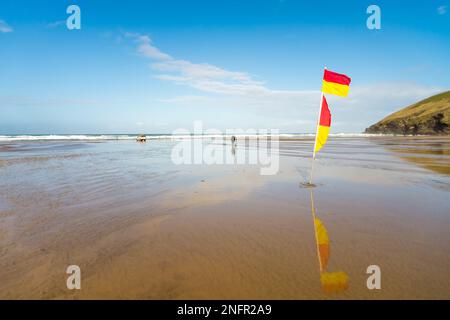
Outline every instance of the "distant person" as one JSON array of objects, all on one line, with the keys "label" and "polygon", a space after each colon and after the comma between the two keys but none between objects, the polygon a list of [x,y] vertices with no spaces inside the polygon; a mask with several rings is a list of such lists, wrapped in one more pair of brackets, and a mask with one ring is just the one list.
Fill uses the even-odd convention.
[{"label": "distant person", "polygon": [[237,145],[236,141],[236,137],[233,135],[231,138],[232,145],[231,148],[231,152],[234,157],[236,154],[236,145]]}]

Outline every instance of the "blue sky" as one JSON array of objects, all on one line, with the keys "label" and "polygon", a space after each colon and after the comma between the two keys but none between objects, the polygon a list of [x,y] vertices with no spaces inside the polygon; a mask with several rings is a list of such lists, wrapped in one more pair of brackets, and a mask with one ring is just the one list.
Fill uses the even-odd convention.
[{"label": "blue sky", "polygon": [[[168,133],[179,128],[191,129],[193,120],[202,120],[205,128],[229,129],[234,128],[274,128],[284,132],[313,132],[317,115],[323,67],[344,73],[352,78],[349,98],[328,97],[333,119],[331,132],[358,132],[391,112],[430,95],[450,89],[450,4],[448,0],[438,1],[320,1],[265,0],[259,1],[102,1],[98,0],[46,1],[1,0],[0,5],[0,134],[73,133]],[[65,25],[66,9],[71,3],[81,7],[81,30],[68,30]],[[381,9],[381,30],[370,30],[366,27],[367,7],[376,3]]]}]

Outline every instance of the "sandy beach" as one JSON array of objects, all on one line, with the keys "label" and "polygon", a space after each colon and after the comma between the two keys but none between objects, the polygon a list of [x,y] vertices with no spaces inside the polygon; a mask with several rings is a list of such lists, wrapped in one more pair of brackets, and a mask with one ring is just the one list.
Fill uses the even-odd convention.
[{"label": "sandy beach", "polygon": [[[151,140],[144,144],[130,140],[104,141],[18,141],[0,142],[0,293],[2,299],[343,299],[450,299],[450,137],[332,137],[315,164],[315,189],[306,188],[301,185],[308,180],[313,138],[285,139],[280,142],[280,169],[277,175],[261,176],[258,165],[174,165],[169,155],[176,142],[168,140]],[[314,193],[316,213],[326,227],[331,245],[328,270],[346,272],[349,280],[348,289],[332,294],[326,294],[321,286],[310,200],[310,191]],[[82,290],[68,290],[66,268],[73,263],[81,267]],[[382,273],[382,290],[368,290],[366,269],[369,265],[379,265]],[[238,143],[235,153],[245,152],[245,146]]]}]

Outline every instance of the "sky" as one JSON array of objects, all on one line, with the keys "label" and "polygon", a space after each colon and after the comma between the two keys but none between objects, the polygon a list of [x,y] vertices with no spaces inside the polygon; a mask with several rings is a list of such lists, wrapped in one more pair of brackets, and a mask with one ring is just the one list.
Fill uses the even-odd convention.
[{"label": "sky", "polygon": [[[450,0],[396,1],[357,0],[335,1],[254,0],[126,1],[81,0],[59,1],[1,0],[0,5],[0,134],[151,133],[169,133],[181,128],[193,131],[193,121],[201,120],[205,129],[276,129],[285,133],[315,133],[324,67],[351,77],[350,95],[346,98],[327,96],[332,115],[331,133],[358,133],[392,112],[431,95],[450,89]],[[69,30],[66,25],[67,6],[77,4],[81,11],[81,30]],[[372,30],[367,27],[367,7],[374,3],[381,9],[381,30]]]}]

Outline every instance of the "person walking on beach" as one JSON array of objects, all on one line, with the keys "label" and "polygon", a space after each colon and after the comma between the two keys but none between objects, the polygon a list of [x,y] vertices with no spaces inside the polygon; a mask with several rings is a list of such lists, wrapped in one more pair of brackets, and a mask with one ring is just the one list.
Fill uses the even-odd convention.
[{"label": "person walking on beach", "polygon": [[231,148],[232,155],[235,156],[236,152],[236,137],[233,135],[231,138],[232,145]]}]

